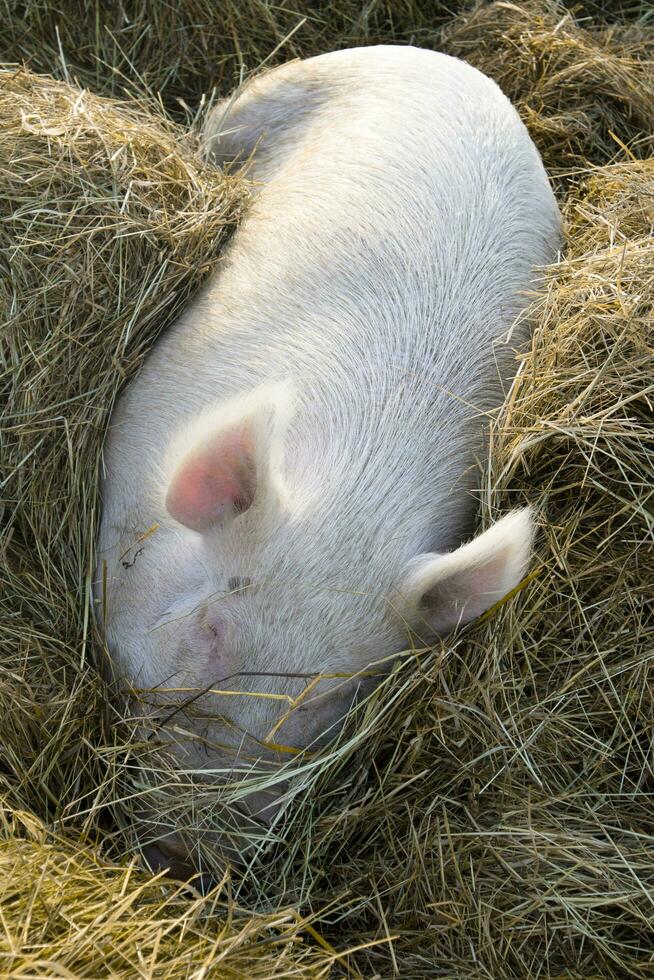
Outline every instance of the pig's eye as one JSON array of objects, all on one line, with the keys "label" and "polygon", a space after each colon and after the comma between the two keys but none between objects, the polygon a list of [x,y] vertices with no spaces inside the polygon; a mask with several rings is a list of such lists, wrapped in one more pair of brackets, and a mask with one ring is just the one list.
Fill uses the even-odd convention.
[{"label": "pig's eye", "polygon": [[248,588],[251,584],[251,579],[246,577],[230,577],[227,582],[228,590],[231,591],[236,591]]}]

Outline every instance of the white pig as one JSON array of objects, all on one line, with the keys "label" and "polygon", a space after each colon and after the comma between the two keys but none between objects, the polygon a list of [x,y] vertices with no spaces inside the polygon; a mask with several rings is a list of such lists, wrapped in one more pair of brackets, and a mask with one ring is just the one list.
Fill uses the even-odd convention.
[{"label": "white pig", "polygon": [[[105,576],[106,639],[118,668],[139,688],[184,689],[170,695],[173,702],[210,689],[298,696],[314,674],[353,674],[408,647],[408,628],[427,642],[478,616],[514,587],[525,573],[533,538],[530,509],[517,510],[473,538],[478,461],[484,455],[486,413],[500,404],[516,365],[515,344],[526,339],[527,326],[515,321],[536,281],[534,268],[556,259],[561,219],[539,155],[515,110],[494,82],[458,59],[412,47],[379,46],[328,53],[262,74],[212,112],[205,135],[218,163],[251,160],[255,202],[229,245],[217,272],[148,356],[143,370],[123,394],[113,414],[106,443],[97,582]],[[270,744],[305,748],[340,721],[352,700],[358,683],[328,676],[291,712],[283,699],[205,693],[195,703],[199,747],[186,753],[186,764],[210,772],[231,746],[235,759],[283,758]],[[273,806],[258,814],[269,821]]]}]

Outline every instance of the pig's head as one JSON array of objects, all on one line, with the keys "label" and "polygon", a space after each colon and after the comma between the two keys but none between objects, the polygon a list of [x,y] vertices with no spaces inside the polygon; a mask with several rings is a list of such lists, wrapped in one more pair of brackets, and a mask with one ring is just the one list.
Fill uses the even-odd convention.
[{"label": "pig's head", "polygon": [[[381,541],[385,526],[378,512],[363,519],[354,493],[336,503],[326,485],[307,492],[301,466],[289,466],[287,432],[297,410],[287,385],[268,385],[222,404],[195,421],[172,442],[164,466],[162,550],[158,559],[155,541],[151,553],[161,584],[145,637],[115,637],[115,647],[130,643],[134,682],[157,691],[163,701],[177,705],[175,723],[195,734],[185,751],[185,764],[207,779],[243,776],[256,765],[280,766],[297,750],[316,747],[336,732],[354,701],[370,691],[398,653],[410,646],[409,631],[424,644],[481,614],[517,584],[525,572],[533,537],[530,510],[515,511],[472,540],[447,553],[411,553],[396,533]],[[276,792],[255,792],[247,801],[250,813],[268,824],[279,809]],[[165,853],[175,852],[175,841],[169,837]]]}]

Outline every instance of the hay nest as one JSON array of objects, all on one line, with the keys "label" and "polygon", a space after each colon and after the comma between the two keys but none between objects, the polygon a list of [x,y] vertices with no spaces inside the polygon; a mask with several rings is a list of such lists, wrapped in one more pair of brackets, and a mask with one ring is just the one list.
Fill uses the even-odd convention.
[{"label": "hay nest", "polygon": [[307,57],[331,49],[389,41],[434,46],[439,43],[439,28],[465,0],[389,0],[363,5],[357,0],[270,3],[266,0],[197,0],[175,3],[141,0],[136,4],[108,4],[102,0],[50,0],[26,4],[8,3],[2,17],[0,40],[0,61],[28,61],[36,71],[52,73],[66,80],[73,76],[98,94],[119,95],[125,90],[161,94],[169,111],[179,115],[216,87],[225,92],[262,64],[271,65],[299,57]]},{"label": "hay nest", "polygon": [[[654,37],[645,20],[627,25],[580,20],[554,4],[496,3],[459,15],[444,28],[443,46],[492,74],[516,102],[557,181],[568,229],[567,258],[548,271],[533,342],[493,427],[491,455],[480,498],[483,523],[525,500],[538,506],[541,525],[533,571],[517,595],[433,651],[414,651],[362,709],[354,735],[343,739],[309,775],[309,793],[292,812],[278,844],[243,875],[227,875],[208,897],[151,877],[130,853],[122,827],[133,731],[93,665],[101,650],[92,627],[88,597],[97,515],[97,468],[103,428],[117,392],[216,258],[247,197],[242,181],[205,170],[191,137],[154,111],[112,102],[21,70],[0,76],[0,168],[2,227],[2,455],[0,731],[2,970],[11,976],[223,976],[582,977],[651,977],[654,878],[653,763],[653,616],[654,184]],[[324,49],[342,44],[339,22],[324,12],[320,37]],[[403,4],[402,39],[427,14]],[[234,14],[234,29],[246,48],[255,29]]]}]

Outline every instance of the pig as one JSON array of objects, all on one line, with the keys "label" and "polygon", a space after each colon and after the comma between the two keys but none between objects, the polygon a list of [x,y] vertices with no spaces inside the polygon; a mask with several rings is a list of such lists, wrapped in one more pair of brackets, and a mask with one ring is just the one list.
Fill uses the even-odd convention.
[{"label": "pig", "polygon": [[[253,204],[228,246],[216,272],[148,355],[141,371],[115,404],[105,444],[96,589],[106,643],[118,671],[161,704],[194,707],[183,723],[192,737],[180,751],[184,766],[208,780],[235,777],[260,763],[274,767],[289,759],[286,751],[319,747],[336,734],[353,703],[371,690],[403,650],[433,642],[488,610],[523,579],[532,550],[534,519],[529,506],[512,511],[481,533],[474,534],[480,461],[486,452],[488,413],[500,405],[516,371],[516,346],[526,342],[530,328],[522,314],[538,282],[538,268],[556,259],[561,233],[560,214],[538,153],[516,111],[494,82],[461,60],[415,47],[381,45],[335,52],[292,62],[253,78],[235,96],[216,105],[205,126],[207,152],[217,166],[249,165]],[[150,863],[179,870],[189,855],[171,820]],[[279,796],[269,791],[246,798],[243,812],[264,826],[279,815]]]}]

